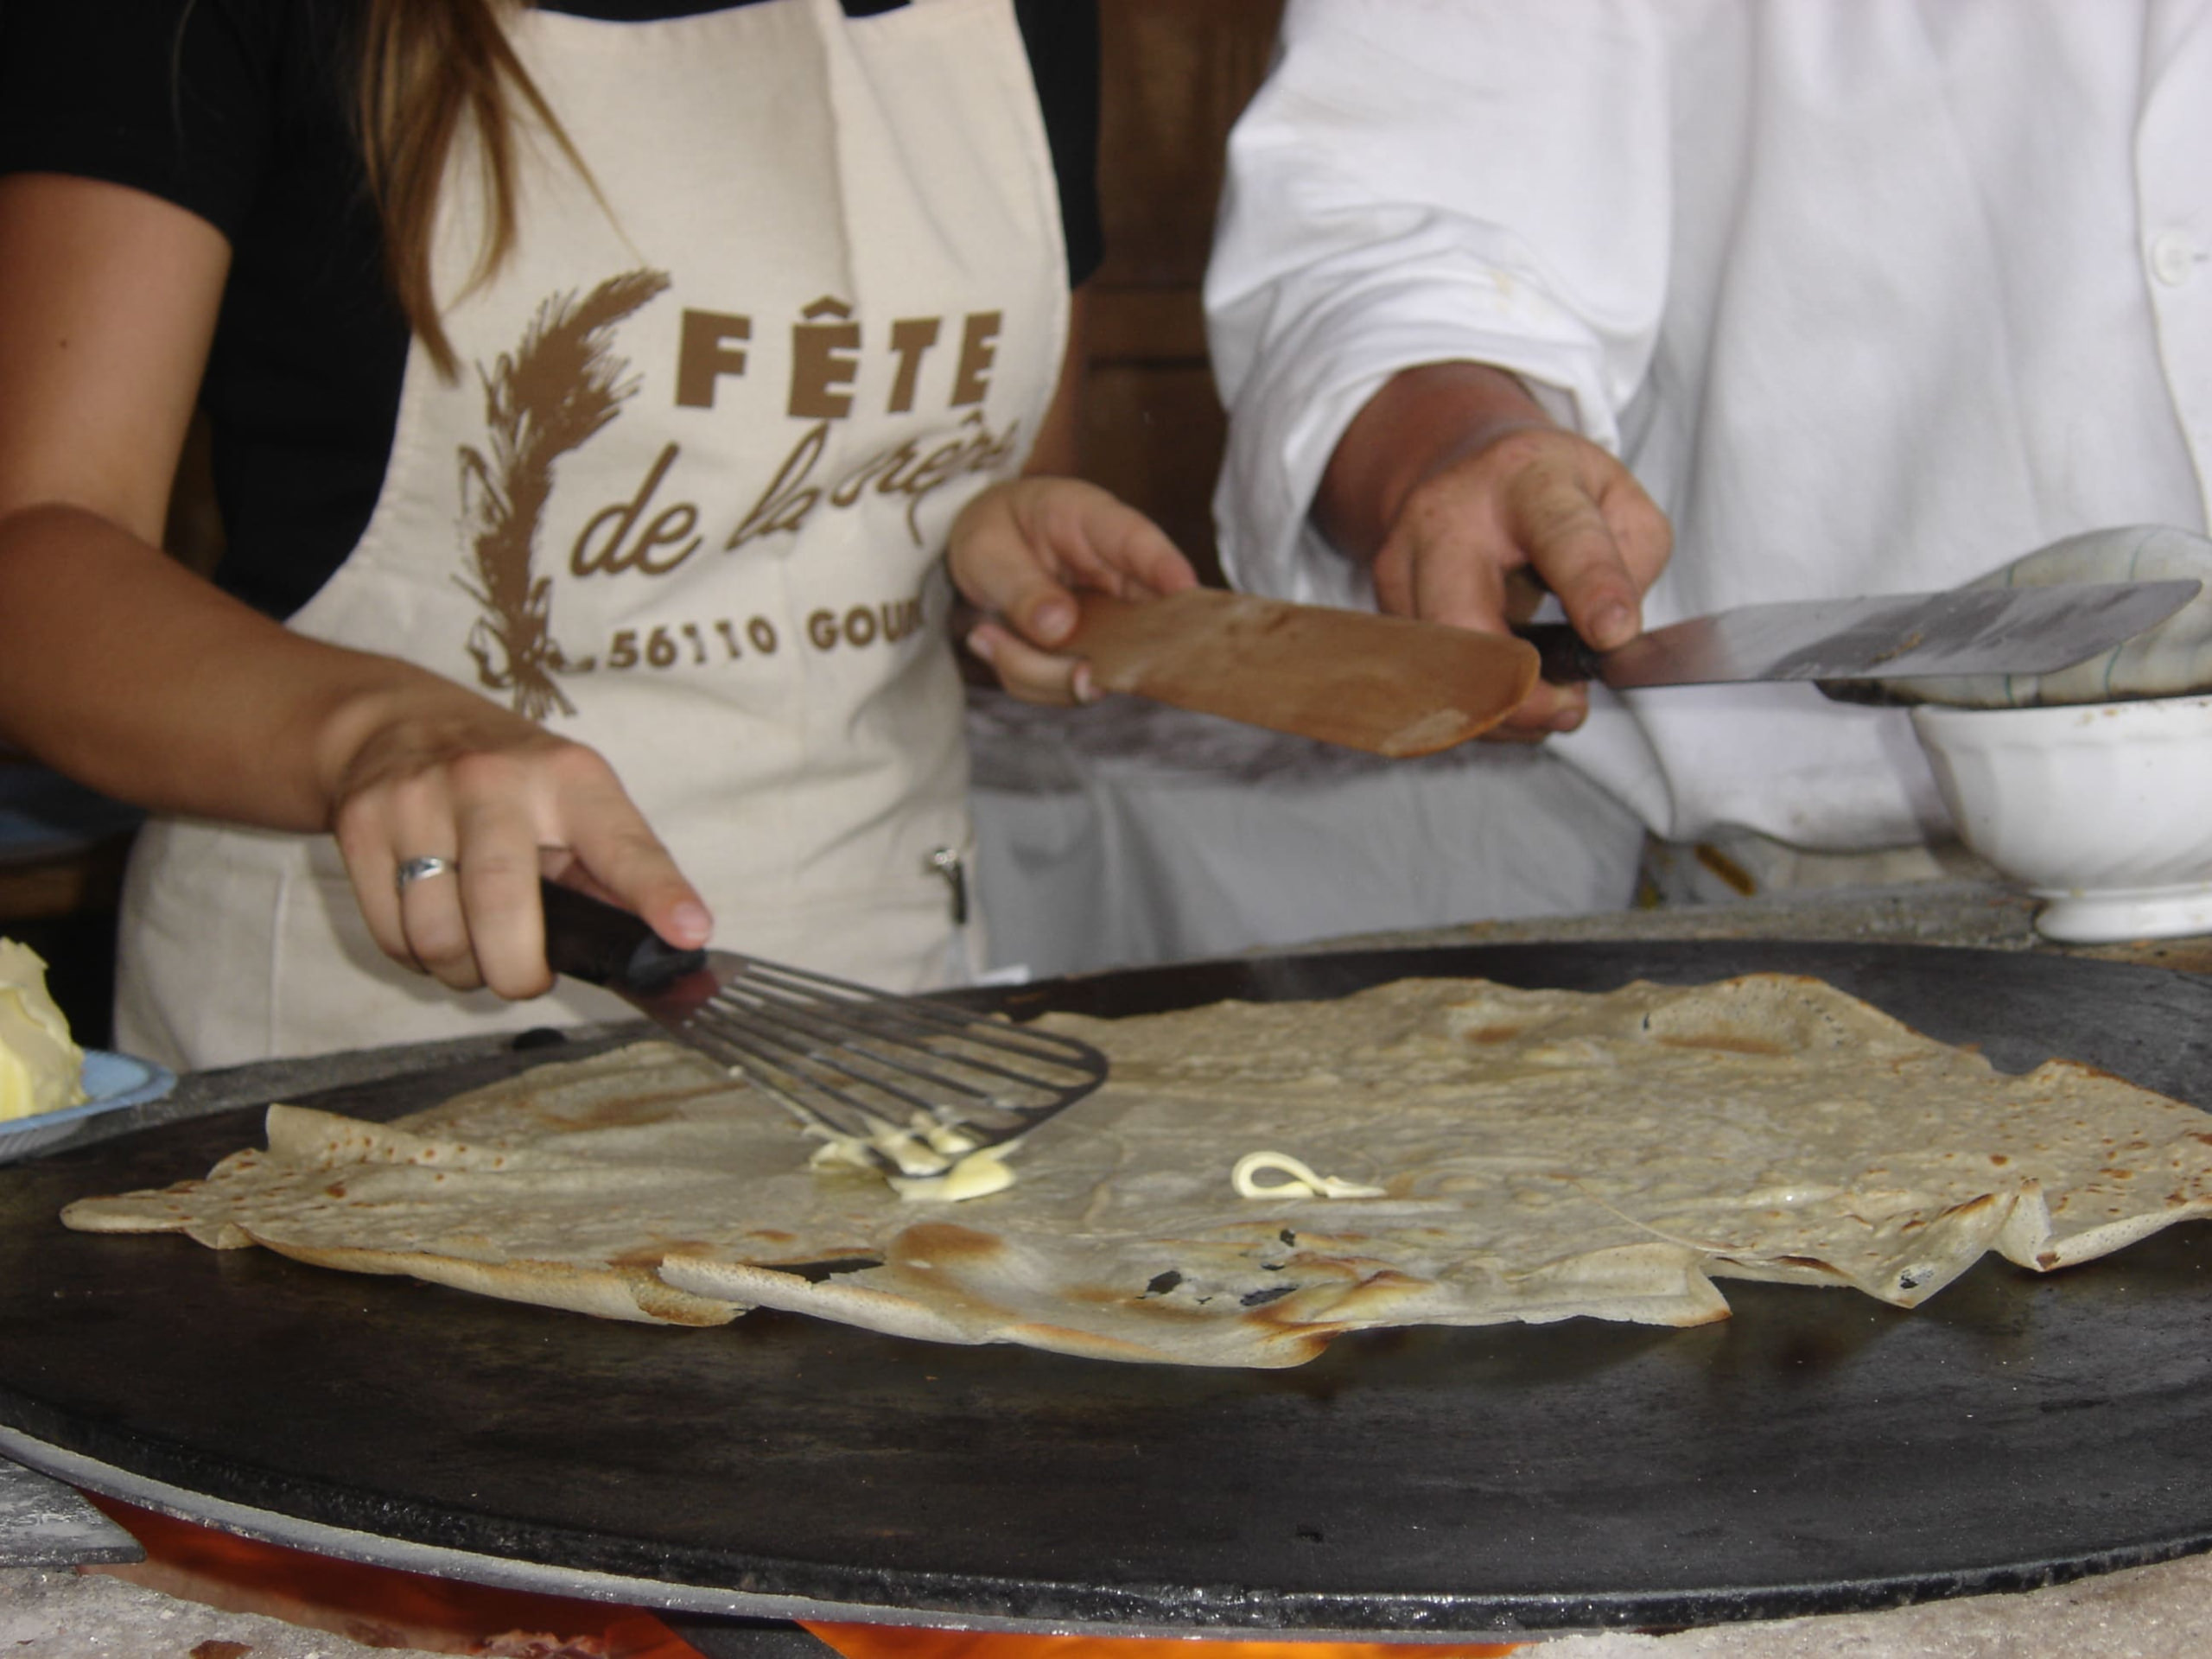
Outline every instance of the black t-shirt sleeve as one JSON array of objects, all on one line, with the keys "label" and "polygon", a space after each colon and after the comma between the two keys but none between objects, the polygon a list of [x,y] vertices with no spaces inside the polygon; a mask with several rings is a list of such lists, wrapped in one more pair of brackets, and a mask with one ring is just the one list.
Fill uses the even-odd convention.
[{"label": "black t-shirt sleeve", "polygon": [[279,29],[276,7],[232,0],[0,0],[0,173],[37,171],[70,174],[129,186],[173,201],[205,219],[233,241],[251,211],[274,137]]},{"label": "black t-shirt sleeve", "polygon": [[[216,430],[214,474],[229,549],[215,575],[219,585],[275,617],[289,616],[315,594],[359,539],[382,487],[408,353],[408,331],[383,276],[381,238],[349,113],[359,10],[353,0],[0,0],[0,172],[42,171],[97,178],[150,192],[201,216],[229,238],[234,257],[200,400]],[[1071,284],[1096,270],[1103,249],[1096,191],[1098,46],[1096,0],[1014,0],[1046,129],[1060,195]],[[712,10],[726,0],[542,0],[559,10],[638,21]],[[851,16],[888,8],[886,0],[846,0]]]},{"label": "black t-shirt sleeve", "polygon": [[[283,9],[256,0],[0,0],[0,173],[48,170],[136,187],[178,204],[206,219],[233,240],[251,212],[279,128]],[[1014,0],[1049,138],[1061,202],[1072,284],[1093,274],[1103,254],[1096,181],[1099,86],[1098,16],[1096,0]]]},{"label": "black t-shirt sleeve", "polygon": [[1100,103],[1100,49],[1097,0],[1015,0],[1016,13],[1028,52],[1052,151],[1061,206],[1071,285],[1078,285],[1096,272],[1103,257],[1103,234],[1096,180]]}]

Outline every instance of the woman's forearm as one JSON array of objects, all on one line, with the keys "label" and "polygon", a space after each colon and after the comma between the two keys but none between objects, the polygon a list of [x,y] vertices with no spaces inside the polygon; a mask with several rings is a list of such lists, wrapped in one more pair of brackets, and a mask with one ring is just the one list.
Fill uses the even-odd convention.
[{"label": "woman's forearm", "polygon": [[455,714],[498,712],[461,688],[408,664],[324,644],[295,633],[218,590],[137,537],[85,509],[48,505],[0,518],[0,741],[106,794],[153,809],[304,832],[327,829],[344,775],[369,733],[405,712],[434,721],[449,704]]}]

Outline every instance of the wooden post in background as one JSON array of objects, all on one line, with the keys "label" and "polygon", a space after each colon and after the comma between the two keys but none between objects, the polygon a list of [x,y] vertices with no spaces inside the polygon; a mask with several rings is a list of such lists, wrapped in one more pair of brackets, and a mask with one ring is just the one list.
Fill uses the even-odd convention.
[{"label": "wooden post in background", "polygon": [[1100,177],[1106,261],[1093,279],[1083,435],[1085,474],[1153,515],[1212,582],[1219,579],[1210,502],[1224,445],[1224,419],[1208,366],[1200,289],[1218,199],[1227,131],[1265,74],[1281,0],[1102,0],[1103,90]]}]

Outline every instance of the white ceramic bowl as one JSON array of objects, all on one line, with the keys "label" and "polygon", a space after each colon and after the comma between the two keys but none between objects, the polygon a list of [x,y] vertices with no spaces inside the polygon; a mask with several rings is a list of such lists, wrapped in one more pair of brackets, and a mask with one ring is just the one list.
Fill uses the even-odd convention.
[{"label": "white ceramic bowl", "polygon": [[2111,703],[1976,710],[1923,704],[1912,709],[1913,724],[1965,843],[1997,869],[2047,901],[2037,918],[2037,931],[2056,940],[2086,943],[2212,932],[2212,696],[2199,696]]}]

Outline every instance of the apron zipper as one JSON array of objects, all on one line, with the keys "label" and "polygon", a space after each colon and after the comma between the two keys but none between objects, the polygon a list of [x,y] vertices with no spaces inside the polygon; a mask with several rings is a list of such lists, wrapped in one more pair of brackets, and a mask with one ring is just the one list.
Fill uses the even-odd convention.
[{"label": "apron zipper", "polygon": [[928,855],[925,866],[945,880],[950,891],[951,921],[956,927],[965,927],[969,918],[969,897],[967,879],[961,854],[952,847],[938,847]]}]

